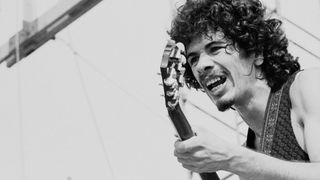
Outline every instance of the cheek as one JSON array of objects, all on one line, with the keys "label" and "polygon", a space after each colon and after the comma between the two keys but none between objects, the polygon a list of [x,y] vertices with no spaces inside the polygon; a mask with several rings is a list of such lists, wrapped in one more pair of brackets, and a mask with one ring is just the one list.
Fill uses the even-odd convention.
[{"label": "cheek", "polygon": [[241,65],[234,63],[235,64],[230,65],[228,70],[230,74],[229,73],[229,78],[230,84],[228,84],[238,89],[242,86],[247,84],[244,82],[244,78],[247,77],[248,73],[245,67],[244,69]]},{"label": "cheek", "polygon": [[196,68],[191,68],[193,75],[198,82],[199,82],[199,75],[195,69]]},{"label": "cheek", "polygon": [[250,76],[253,72],[253,64],[250,64],[245,60],[238,59],[236,63],[235,62],[232,68],[233,69],[232,71],[234,74],[234,78],[241,79],[241,77],[246,76]]},{"label": "cheek", "polygon": [[250,71],[251,68],[253,63],[251,60],[251,58],[247,57],[246,57],[242,54],[237,51],[233,51],[232,55],[231,53],[231,58],[229,62],[233,64],[239,72],[246,72]]}]

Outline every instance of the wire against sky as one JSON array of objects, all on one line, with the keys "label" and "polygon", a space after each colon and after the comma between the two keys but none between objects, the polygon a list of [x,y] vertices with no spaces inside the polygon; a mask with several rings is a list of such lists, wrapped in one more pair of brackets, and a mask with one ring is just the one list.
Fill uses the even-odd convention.
[{"label": "wire against sky", "polygon": [[[73,53],[73,55],[74,63],[75,63],[78,75],[85,99],[89,109],[89,113],[91,117],[92,122],[94,126],[98,140],[103,151],[108,168],[111,174],[113,180],[116,180],[115,174],[110,161],[109,154],[107,150],[106,143],[105,145],[104,140],[100,129],[97,120],[96,115],[94,111],[90,97],[86,86],[85,83],[84,77],[79,64],[78,57],[76,53]],[[73,46],[72,42],[73,42],[69,31],[67,31],[69,42],[68,44],[74,49]]]}]

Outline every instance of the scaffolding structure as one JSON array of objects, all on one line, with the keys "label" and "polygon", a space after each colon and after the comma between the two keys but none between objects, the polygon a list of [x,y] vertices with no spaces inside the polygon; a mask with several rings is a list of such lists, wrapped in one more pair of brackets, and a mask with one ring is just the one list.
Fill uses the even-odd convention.
[{"label": "scaffolding structure", "polygon": [[[9,40],[8,42],[0,47],[0,63],[5,61],[9,68],[17,62],[16,58],[16,51],[18,51],[20,56],[18,59],[20,60],[27,56],[45,43],[51,39],[54,39],[56,34],[61,30],[67,26],[100,2],[103,0],[65,0],[61,1],[45,13],[38,18],[34,19],[30,18],[25,19],[23,23],[23,28],[13,36]],[[32,5],[34,5],[27,0],[25,2],[25,8],[30,14],[32,11]],[[17,41],[18,45],[14,42]]]}]

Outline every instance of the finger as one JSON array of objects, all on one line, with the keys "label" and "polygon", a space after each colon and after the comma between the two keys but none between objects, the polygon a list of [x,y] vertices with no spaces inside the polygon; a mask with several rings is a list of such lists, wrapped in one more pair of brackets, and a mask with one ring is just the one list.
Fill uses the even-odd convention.
[{"label": "finger", "polygon": [[198,138],[195,136],[194,136],[189,139],[184,141],[176,141],[174,145],[177,152],[179,153],[192,152],[197,149],[198,149],[200,144],[199,145]]},{"label": "finger", "polygon": [[178,157],[177,160],[179,163],[187,165],[199,166],[202,162],[200,161],[196,161],[191,158]]},{"label": "finger", "polygon": [[175,150],[174,152],[174,156],[178,158],[185,159],[190,159],[191,158],[191,154],[189,152],[181,153],[180,153]]},{"label": "finger", "polygon": [[182,164],[182,165],[184,168],[189,170],[193,172],[199,172],[199,168],[195,166],[191,165]]},{"label": "finger", "polygon": [[185,158],[186,159],[190,158],[191,154],[190,152],[179,152],[176,148],[174,151],[174,156],[181,158]]},{"label": "finger", "polygon": [[189,164],[189,162],[192,163],[197,163],[204,162],[209,158],[206,156],[202,155],[202,153],[199,153],[199,155],[192,153],[194,154],[189,153],[185,153],[181,154],[175,153],[175,157],[176,156],[178,161],[181,163],[185,163]]},{"label": "finger", "polygon": [[[193,172],[201,173],[206,172],[210,172],[205,168],[206,167],[202,165],[204,164],[195,163],[193,164],[182,164],[183,167]],[[213,172],[217,172],[215,171],[210,171]]]},{"label": "finger", "polygon": [[208,154],[203,151],[199,150],[201,151],[194,151],[190,156],[192,157],[193,161],[202,161],[208,158]]},{"label": "finger", "polygon": [[179,154],[184,153],[188,151],[187,147],[185,145],[185,140],[184,142],[182,141],[177,140],[174,144],[175,150],[175,152]]}]

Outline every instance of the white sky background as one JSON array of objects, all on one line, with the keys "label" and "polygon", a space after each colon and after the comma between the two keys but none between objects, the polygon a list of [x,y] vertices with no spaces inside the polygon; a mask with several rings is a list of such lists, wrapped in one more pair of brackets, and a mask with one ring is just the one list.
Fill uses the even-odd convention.
[{"label": "white sky background", "polygon": [[[148,0],[105,0],[57,35],[58,39],[50,41],[12,68],[7,69],[4,62],[0,68],[0,115],[0,179],[13,180],[64,180],[70,177],[74,180],[136,180],[153,179],[157,180],[172,179],[187,179],[188,174],[176,161],[173,155],[174,130],[166,115],[162,93],[162,87],[158,86],[162,79],[155,74],[158,72],[163,49],[167,39],[166,30],[169,25],[172,7],[175,3],[170,1]],[[311,0],[306,3],[296,0],[282,0],[280,13],[320,37],[319,19],[320,15],[320,4],[318,0]],[[16,1],[2,0],[0,4],[0,43],[2,44],[18,30]],[[238,143],[237,134],[219,123],[187,105],[187,113],[192,124],[204,125],[213,130],[216,134],[233,143]],[[284,22],[288,37],[320,56],[320,43],[291,25]],[[215,108],[203,94],[189,93],[188,98],[234,127],[236,115],[232,112],[218,113]],[[303,67],[320,66],[320,61],[299,48],[290,44],[291,53],[298,56]],[[54,4],[57,0],[35,0],[37,4],[35,12],[39,15],[46,9]],[[71,44],[81,57],[74,55],[72,51],[64,42]],[[272,7],[275,1],[268,1]],[[17,14],[22,16],[22,11]]]}]

